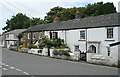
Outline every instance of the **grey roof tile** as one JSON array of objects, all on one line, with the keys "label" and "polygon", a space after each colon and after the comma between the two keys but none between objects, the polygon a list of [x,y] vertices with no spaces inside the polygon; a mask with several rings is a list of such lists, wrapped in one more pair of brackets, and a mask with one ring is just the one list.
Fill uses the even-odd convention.
[{"label": "grey roof tile", "polygon": [[120,25],[120,23],[118,23],[118,21],[120,18],[120,13],[113,13],[111,14],[102,15],[98,16],[90,17],[79,19],[75,19],[66,21],[62,21],[57,23],[53,23],[43,24],[33,26],[23,32],[34,32],[43,31],[58,30],[64,30],[77,29],[88,28],[103,27]]}]

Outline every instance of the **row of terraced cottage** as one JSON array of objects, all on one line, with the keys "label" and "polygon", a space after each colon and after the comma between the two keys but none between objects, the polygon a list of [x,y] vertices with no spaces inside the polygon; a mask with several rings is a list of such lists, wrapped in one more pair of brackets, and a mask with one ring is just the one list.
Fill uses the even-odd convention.
[{"label": "row of terraced cottage", "polygon": [[[64,44],[68,46],[71,52],[74,56],[77,52],[80,52],[79,59],[83,60],[82,59],[81,56],[86,57],[86,62],[97,63],[106,64],[110,65],[114,64],[116,65],[118,64],[120,48],[120,13],[116,13],[103,15],[91,17],[84,18],[80,18],[79,13],[78,11],[76,14],[76,19],[66,21],[62,21],[60,22],[58,17],[55,18],[53,23],[43,24],[32,26],[29,28],[23,31],[24,35],[23,39],[22,40],[27,43],[25,44],[28,46],[31,44],[36,44],[39,39],[41,39],[43,34],[44,35],[46,36],[50,39],[56,39],[61,38],[59,39],[64,39]],[[85,53],[86,55],[86,56],[84,55]]]}]

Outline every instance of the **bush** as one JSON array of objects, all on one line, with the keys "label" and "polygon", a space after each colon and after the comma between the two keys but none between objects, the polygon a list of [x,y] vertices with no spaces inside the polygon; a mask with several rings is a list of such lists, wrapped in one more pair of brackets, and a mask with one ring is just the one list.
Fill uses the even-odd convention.
[{"label": "bush", "polygon": [[71,56],[70,55],[68,51],[63,51],[63,55],[67,56]]},{"label": "bush", "polygon": [[62,49],[67,48],[69,47],[64,44],[62,44],[62,46],[61,44],[59,48],[59,46],[55,47],[55,49]]},{"label": "bush", "polygon": [[63,55],[63,51],[61,50],[59,51],[58,52],[58,53],[60,56]]},{"label": "bush", "polygon": [[37,46],[35,45],[29,45],[28,47],[29,49],[33,48],[37,48]]},{"label": "bush", "polygon": [[60,44],[61,46],[64,42],[64,40],[59,38],[57,39],[52,40],[54,48],[55,47],[60,47]]},{"label": "bush", "polygon": [[59,55],[62,56],[60,55],[70,56],[69,51],[59,50],[61,51],[54,50],[53,53],[55,55]]},{"label": "bush", "polygon": [[54,55],[58,55],[58,51],[56,50],[54,50],[53,53]]}]

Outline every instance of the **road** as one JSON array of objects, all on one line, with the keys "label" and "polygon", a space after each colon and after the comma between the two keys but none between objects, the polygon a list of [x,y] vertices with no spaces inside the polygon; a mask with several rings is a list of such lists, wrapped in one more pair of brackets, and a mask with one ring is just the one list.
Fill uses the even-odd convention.
[{"label": "road", "polygon": [[118,75],[118,69],[116,68],[111,67],[103,66],[94,65],[85,63],[75,62],[63,60],[56,59],[40,56],[38,56],[30,54],[24,53],[20,53],[13,51],[7,50],[9,49],[2,48],[2,63],[1,61],[2,69],[2,74],[5,75]]}]

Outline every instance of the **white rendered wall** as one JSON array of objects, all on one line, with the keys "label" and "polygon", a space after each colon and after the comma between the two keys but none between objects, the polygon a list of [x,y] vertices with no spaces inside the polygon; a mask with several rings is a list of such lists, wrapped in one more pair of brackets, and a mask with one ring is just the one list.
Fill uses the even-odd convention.
[{"label": "white rendered wall", "polygon": [[[94,43],[94,40],[96,42],[100,42],[99,47],[99,53],[97,50],[96,52],[102,55],[107,56],[108,56],[108,53],[107,46],[112,43],[118,42],[118,39],[120,39],[118,36],[118,33],[120,37],[120,34],[120,28],[116,27],[114,27],[114,32],[113,30],[114,34],[114,38],[112,40],[114,41],[108,40],[107,39],[107,28],[103,27],[104,28],[95,28],[87,29],[87,41],[91,41],[93,41],[93,43],[89,43],[89,42],[87,44],[88,47],[87,48],[88,51],[90,45],[95,45],[98,51],[98,43]],[[58,32],[58,38],[64,39],[72,52],[74,52],[74,47],[75,45],[79,45],[79,47],[80,51],[85,52],[86,52],[86,41],[84,40],[80,40],[80,31],[82,30],[86,30],[84,29],[79,29],[75,30],[67,30],[65,34],[65,31],[55,31],[53,32]],[[110,48],[111,52],[110,53],[110,57],[113,58],[113,61],[117,61],[118,59],[118,48],[120,49],[118,46],[115,46]],[[46,31],[45,34],[46,35],[49,37],[50,37],[49,35],[49,31]],[[66,39],[65,39],[65,35],[66,35]],[[119,34],[118,32],[119,30]]]},{"label": "white rendered wall", "polygon": [[[118,56],[120,62],[120,45],[118,45]],[[118,29],[118,39],[120,42],[120,26]]]},{"label": "white rendered wall", "polygon": [[[100,28],[88,29],[88,41],[100,41],[101,42],[100,45],[99,53],[105,56],[108,56],[108,51],[106,46],[107,46],[112,43],[118,42],[118,27],[114,27],[114,32],[113,30],[114,34],[114,38],[113,39],[111,39],[115,41],[107,40],[107,32],[106,28]],[[118,46],[115,46],[110,48],[111,52],[110,53],[110,57],[114,59],[112,60],[116,62],[118,59]]]}]

